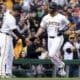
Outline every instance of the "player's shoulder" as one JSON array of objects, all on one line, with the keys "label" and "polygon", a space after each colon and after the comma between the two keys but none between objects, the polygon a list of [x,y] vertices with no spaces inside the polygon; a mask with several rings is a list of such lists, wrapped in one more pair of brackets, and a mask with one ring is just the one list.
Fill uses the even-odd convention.
[{"label": "player's shoulder", "polygon": [[42,18],[45,20],[49,18],[50,16],[51,15],[47,14]]},{"label": "player's shoulder", "polygon": [[58,16],[64,18],[66,18],[63,14],[59,13],[58,12]]},{"label": "player's shoulder", "polygon": [[10,10],[7,9],[4,13],[4,16],[8,15],[10,11]]},{"label": "player's shoulder", "polygon": [[9,13],[7,13],[4,17],[5,19],[10,21],[10,20],[14,21],[16,19]]}]

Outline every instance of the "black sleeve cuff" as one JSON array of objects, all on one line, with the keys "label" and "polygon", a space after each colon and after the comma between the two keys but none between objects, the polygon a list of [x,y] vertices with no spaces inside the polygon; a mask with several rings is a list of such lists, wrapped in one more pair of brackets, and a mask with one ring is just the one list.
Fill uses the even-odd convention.
[{"label": "black sleeve cuff", "polygon": [[19,33],[17,29],[14,29],[13,31],[18,37],[22,39],[23,47],[26,46],[25,40],[25,36],[24,36],[20,33]]}]

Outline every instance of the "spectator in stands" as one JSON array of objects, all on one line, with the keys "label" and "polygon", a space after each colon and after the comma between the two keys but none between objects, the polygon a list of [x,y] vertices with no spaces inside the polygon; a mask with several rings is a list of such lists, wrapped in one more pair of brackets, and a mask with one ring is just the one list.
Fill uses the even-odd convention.
[{"label": "spectator in stands", "polygon": [[[42,47],[41,39],[38,38],[34,40],[34,38],[33,38],[35,34],[35,30],[33,29],[32,28],[31,33],[32,38],[29,40],[31,40],[31,44],[28,44],[27,49],[27,56],[26,57],[30,59],[39,59],[39,57],[44,50],[43,45]],[[32,65],[31,68],[33,70],[32,74],[34,75],[32,76],[42,76],[43,74],[42,70],[43,72],[43,66],[41,65]]]},{"label": "spectator in stands", "polygon": [[69,2],[71,6],[75,7],[76,4],[78,4],[78,0],[70,0],[70,2]]},{"label": "spectator in stands", "polygon": [[[32,38],[30,39],[32,43],[30,43],[32,44],[28,46],[27,51],[27,58],[34,58],[38,59],[38,54],[39,56],[44,49],[42,46],[40,39],[38,37],[35,41],[34,38]],[[33,37],[35,34],[35,32],[33,31],[31,33]]]},{"label": "spectator in stands", "polygon": [[[75,34],[71,34],[70,36],[69,34],[69,40],[64,44],[63,48],[64,56],[64,60],[71,60],[78,59],[79,49],[79,45],[76,39]],[[69,68],[70,74],[69,75],[70,77],[77,76],[78,76],[78,66],[76,65],[70,65],[70,70]]]},{"label": "spectator in stands", "polygon": [[29,32],[30,27],[30,23],[28,19],[28,14],[25,12],[24,12],[20,15],[20,19],[18,23],[19,27],[18,28],[19,32],[26,37],[29,35],[30,31]]},{"label": "spectator in stands", "polygon": [[64,6],[68,5],[68,0],[52,0],[52,2],[55,2],[59,5],[63,7]]},{"label": "spectator in stands", "polygon": [[74,9],[72,14],[73,18],[72,20],[75,25],[76,23],[76,30],[79,30],[80,28],[80,18],[78,12],[80,12],[76,9]]},{"label": "spectator in stands", "polygon": [[23,0],[23,9],[30,11],[30,3],[33,1],[31,0]]},{"label": "spectator in stands", "polygon": [[2,9],[3,2],[0,2],[0,28],[1,28],[3,17],[3,13],[2,11],[3,7]]}]

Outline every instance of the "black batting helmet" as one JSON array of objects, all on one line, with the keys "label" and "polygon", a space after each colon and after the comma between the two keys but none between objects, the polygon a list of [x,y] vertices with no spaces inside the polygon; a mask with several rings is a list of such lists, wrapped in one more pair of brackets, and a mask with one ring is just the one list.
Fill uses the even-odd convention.
[{"label": "black batting helmet", "polygon": [[49,7],[49,8],[53,10],[57,10],[58,6],[55,2],[50,2]]}]

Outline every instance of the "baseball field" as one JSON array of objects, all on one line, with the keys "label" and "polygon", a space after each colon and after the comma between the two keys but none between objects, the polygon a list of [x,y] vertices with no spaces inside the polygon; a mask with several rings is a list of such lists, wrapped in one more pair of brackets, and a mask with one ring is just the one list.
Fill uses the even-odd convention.
[{"label": "baseball field", "polygon": [[0,78],[0,80],[80,80],[80,78]]}]

